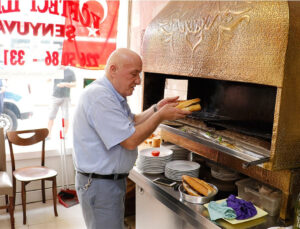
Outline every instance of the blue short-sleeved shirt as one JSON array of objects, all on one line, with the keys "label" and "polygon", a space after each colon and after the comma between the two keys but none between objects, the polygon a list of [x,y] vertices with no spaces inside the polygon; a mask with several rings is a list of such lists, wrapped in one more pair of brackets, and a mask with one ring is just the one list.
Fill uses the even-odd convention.
[{"label": "blue short-sleeved shirt", "polygon": [[119,143],[130,137],[135,132],[134,121],[134,115],[132,114],[125,98],[118,93],[105,75],[95,81],[84,89],[83,93],[80,97],[77,107],[75,111],[73,126],[73,138],[74,154],[73,156],[76,170],[87,173],[107,174],[122,173],[128,173],[132,168],[137,157],[137,149],[133,150],[128,150],[122,147]]}]

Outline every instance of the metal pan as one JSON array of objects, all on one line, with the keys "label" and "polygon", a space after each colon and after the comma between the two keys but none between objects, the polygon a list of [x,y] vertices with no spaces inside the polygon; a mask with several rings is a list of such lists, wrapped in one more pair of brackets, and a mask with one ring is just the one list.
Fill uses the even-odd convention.
[{"label": "metal pan", "polygon": [[180,197],[180,201],[184,201],[182,200],[195,204],[204,204],[210,202],[218,192],[218,188],[215,185],[208,183],[217,191],[211,195],[206,197],[207,196],[193,196],[186,193],[185,192],[185,191],[182,184],[179,186]]}]

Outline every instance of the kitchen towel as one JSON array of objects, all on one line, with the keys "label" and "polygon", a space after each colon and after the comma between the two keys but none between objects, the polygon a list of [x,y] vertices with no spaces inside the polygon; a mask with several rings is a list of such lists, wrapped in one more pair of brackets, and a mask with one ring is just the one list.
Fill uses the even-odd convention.
[{"label": "kitchen towel", "polygon": [[257,214],[257,211],[253,204],[251,202],[245,201],[246,200],[236,198],[234,195],[231,195],[227,198],[226,203],[227,201],[227,206],[233,208],[235,212],[237,217],[235,218],[238,220],[247,219]]},{"label": "kitchen towel", "polygon": [[211,201],[208,205],[208,211],[210,215],[210,219],[212,220],[216,220],[222,218],[230,219],[234,219],[236,218],[236,214],[234,210],[230,207],[227,206],[227,202],[225,201],[220,203],[214,202],[216,201]]}]

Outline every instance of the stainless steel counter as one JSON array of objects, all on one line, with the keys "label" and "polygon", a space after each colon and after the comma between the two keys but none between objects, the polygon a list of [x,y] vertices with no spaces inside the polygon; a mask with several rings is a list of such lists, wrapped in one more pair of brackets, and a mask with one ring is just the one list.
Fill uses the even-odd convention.
[{"label": "stainless steel counter", "polygon": [[[180,200],[180,196],[179,191],[175,191],[172,187],[161,185],[154,183],[153,180],[158,177],[164,177],[163,174],[156,174],[154,175],[141,173],[135,166],[129,174],[129,178],[136,183],[137,187],[141,192],[145,192],[153,197],[157,200],[163,205],[169,209],[174,213],[182,220],[186,222],[194,228],[206,228],[210,229],[217,228],[255,228],[253,229],[261,228],[265,229],[269,227],[276,226],[287,226],[276,217],[267,216],[254,220],[248,222],[235,225],[230,224],[222,219],[215,221],[210,221],[208,212],[204,206],[197,204],[193,204]],[[153,217],[151,220],[155,220]]]}]

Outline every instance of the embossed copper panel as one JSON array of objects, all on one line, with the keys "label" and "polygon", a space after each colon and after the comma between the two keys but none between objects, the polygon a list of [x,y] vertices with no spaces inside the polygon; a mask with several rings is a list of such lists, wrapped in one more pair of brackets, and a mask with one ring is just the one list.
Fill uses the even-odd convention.
[{"label": "embossed copper panel", "polygon": [[284,78],[282,88],[278,88],[275,109],[272,144],[271,151],[271,159],[272,163],[270,163],[265,167],[274,169],[289,168],[300,168],[300,92],[300,47],[299,43],[300,39],[300,2],[289,2],[289,7],[290,9],[289,14],[290,20],[289,33],[288,46],[286,54]]},{"label": "embossed copper panel", "polygon": [[[272,170],[300,168],[300,52],[300,2],[295,1],[287,2],[283,1],[255,2],[240,1],[236,2],[206,2],[198,1],[192,2],[188,1],[176,2],[171,1],[157,16],[147,28],[144,38],[143,49],[144,71],[146,72],[197,78],[203,78],[251,83],[273,86],[276,90],[270,156],[270,162],[264,164],[264,168]],[[163,90],[160,86],[163,79],[151,80],[156,83],[153,87]]]},{"label": "embossed copper panel", "polygon": [[143,52],[144,64],[144,71],[198,77],[257,83],[281,87],[283,82],[285,58],[287,45],[289,24],[289,8],[287,2],[254,2],[232,1],[228,2],[220,1],[216,2],[190,1],[182,1],[180,2],[170,2],[158,15],[147,28],[144,38]]}]

